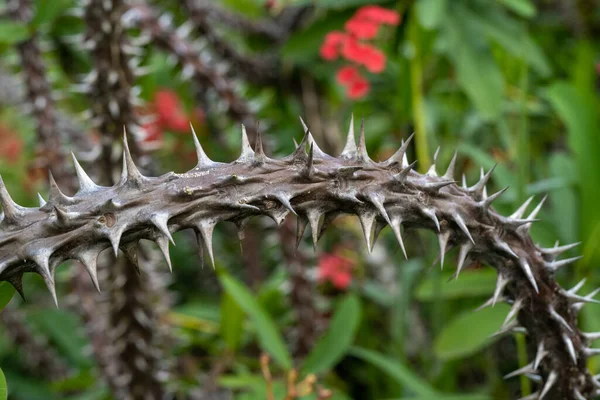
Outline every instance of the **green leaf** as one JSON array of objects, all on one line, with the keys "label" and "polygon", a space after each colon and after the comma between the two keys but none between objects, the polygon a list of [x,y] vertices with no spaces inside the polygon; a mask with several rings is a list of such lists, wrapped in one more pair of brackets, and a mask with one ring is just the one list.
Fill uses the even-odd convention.
[{"label": "green leaf", "polygon": [[0,285],[0,311],[9,303],[13,296],[15,292],[14,288],[10,283],[6,282],[1,282]]},{"label": "green leaf", "polygon": [[416,13],[420,24],[425,28],[429,30],[438,28],[443,19],[446,14],[447,0],[421,0],[416,3]]},{"label": "green leaf", "polygon": [[550,64],[546,56],[533,39],[528,33],[525,26],[521,23],[511,18],[506,14],[489,7],[477,13],[465,7],[460,7],[456,12],[463,14],[463,19],[481,31],[481,33],[500,45],[508,52],[514,56],[524,60],[542,76],[547,78],[551,73]]},{"label": "green leaf", "polygon": [[447,282],[454,274],[454,272],[447,272],[439,279],[443,282],[440,287],[442,289],[436,293],[436,286],[433,279],[426,279],[420,284],[416,290],[416,298],[420,301],[434,301],[438,295],[442,299],[453,299],[471,297],[480,297],[492,294],[495,287],[497,274],[493,269],[483,269],[481,270],[465,271],[461,273],[458,279],[454,279],[449,282]]},{"label": "green leaf", "polygon": [[434,342],[434,352],[439,359],[447,360],[451,360],[465,357],[473,354],[494,340],[489,336],[499,330],[510,309],[509,305],[503,304],[498,304],[494,307],[489,307],[479,311],[469,311],[460,315],[444,327]]},{"label": "green leaf", "polygon": [[351,347],[350,354],[367,362],[376,367],[415,394],[424,397],[433,399],[438,398],[438,394],[435,389],[426,382],[416,375],[406,366],[397,360],[374,351],[358,347]]},{"label": "green leaf", "polygon": [[445,19],[443,34],[448,46],[444,47],[456,70],[457,81],[482,117],[488,120],[493,120],[499,117],[503,111],[504,101],[504,79],[500,70],[493,57],[488,44],[483,41],[477,31],[469,28],[469,21],[458,13],[453,13]]},{"label": "green leaf", "polygon": [[31,23],[32,26],[36,28],[44,24],[51,23],[63,12],[67,9],[72,6],[73,0],[36,0],[36,12],[34,17]]},{"label": "green leaf", "polygon": [[529,0],[498,0],[498,2],[502,4],[509,9],[522,16],[528,18],[534,17],[537,13],[535,5]]},{"label": "green leaf", "polygon": [[85,355],[83,350],[88,344],[87,339],[80,333],[84,330],[82,322],[76,314],[63,310],[52,309],[43,311],[31,312],[28,316],[28,322],[32,322],[37,328],[46,334],[59,350],[63,354],[70,360],[79,366],[84,367],[92,367],[92,361]]},{"label": "green leaf", "polygon": [[0,370],[0,400],[6,400],[7,398],[7,385],[5,376],[1,368]]},{"label": "green leaf", "polygon": [[233,298],[229,292],[225,292],[222,296],[221,305],[221,334],[228,348],[233,351],[237,351],[242,337],[243,331],[244,314],[243,311]]},{"label": "green leaf", "polygon": [[[562,243],[572,243],[577,241],[579,224],[578,213],[578,201],[574,186],[565,186],[553,191],[551,195],[552,201],[550,204],[551,212],[549,212],[549,218],[551,218]],[[577,168],[573,159],[567,155],[562,153],[552,154],[549,160],[550,176],[558,178],[563,177],[567,179],[571,177],[578,176]]]},{"label": "green leaf", "polygon": [[220,280],[224,288],[252,321],[257,333],[261,347],[270,354],[277,363],[284,369],[291,369],[292,365],[291,357],[279,332],[274,321],[261,306],[249,290],[243,283],[225,273],[220,273]]},{"label": "green leaf", "polygon": [[[600,209],[597,202],[600,197],[600,158],[597,153],[600,148],[600,125],[598,120],[597,107],[598,103],[593,95],[587,96],[579,91],[575,86],[564,82],[555,82],[545,92],[545,96],[549,101],[565,124],[568,130],[568,144],[574,155],[574,159],[577,163],[580,185],[581,206],[579,212],[582,217],[580,237],[589,238],[600,219]],[[589,245],[596,246],[595,242]]]},{"label": "green leaf", "polygon": [[0,21],[0,44],[14,44],[23,41],[29,38],[30,34],[29,28],[26,24],[5,19]]},{"label": "green leaf", "polygon": [[321,337],[305,360],[301,370],[305,373],[313,373],[317,374],[329,370],[335,366],[348,350],[354,340],[355,335],[360,321],[361,311],[361,305],[357,296],[353,294],[348,294],[339,302],[327,332]]}]

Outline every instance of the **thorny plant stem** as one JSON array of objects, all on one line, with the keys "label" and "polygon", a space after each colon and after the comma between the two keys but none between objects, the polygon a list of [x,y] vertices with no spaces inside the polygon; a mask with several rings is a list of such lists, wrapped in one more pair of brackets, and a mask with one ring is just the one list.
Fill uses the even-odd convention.
[{"label": "thorny plant stem", "polygon": [[237,160],[229,164],[210,161],[194,135],[198,165],[186,173],[169,173],[156,178],[143,176],[135,165],[125,139],[121,180],[112,187],[98,187],[76,163],[80,189],[74,197],[65,196],[52,180],[48,201],[33,209],[16,205],[0,180],[0,203],[4,212],[0,227],[0,280],[9,281],[22,293],[22,275],[26,272],[40,273],[55,300],[54,272],[66,259],[79,259],[94,275],[98,254],[109,247],[116,255],[120,249],[131,253],[131,245],[144,238],[155,241],[167,259],[172,232],[192,228],[207,248],[213,266],[212,233],[217,222],[230,221],[242,229],[252,216],[267,215],[280,225],[289,213],[297,214],[299,237],[310,224],[314,246],[335,217],[341,214],[356,214],[361,222],[368,249],[372,249],[372,231],[389,225],[405,253],[401,230],[422,228],[434,231],[438,237],[441,255],[451,248],[459,247],[457,274],[474,261],[494,267],[498,273],[497,288],[485,307],[504,300],[512,304],[511,315],[500,333],[526,331],[536,356],[525,368],[508,375],[537,374],[543,379],[537,398],[588,398],[595,395],[600,385],[585,368],[588,357],[600,353],[589,345],[600,333],[583,333],[577,327],[577,314],[595,293],[583,296],[577,294],[581,285],[566,291],[555,281],[554,274],[559,268],[572,263],[574,259],[557,260],[558,256],[578,244],[541,249],[531,241],[529,230],[541,208],[541,203],[524,219],[528,201],[508,218],[498,214],[491,205],[506,189],[487,196],[485,187],[491,176],[492,169],[473,186],[458,187],[454,180],[455,157],[443,175],[439,175],[433,165],[425,175],[414,171],[405,156],[411,137],[387,161],[375,162],[368,157],[363,124],[357,145],[352,124],[341,156],[332,157],[317,147],[306,125],[304,137],[295,151],[283,159],[271,159],[264,154],[260,133],[254,150],[242,129],[242,152]]}]

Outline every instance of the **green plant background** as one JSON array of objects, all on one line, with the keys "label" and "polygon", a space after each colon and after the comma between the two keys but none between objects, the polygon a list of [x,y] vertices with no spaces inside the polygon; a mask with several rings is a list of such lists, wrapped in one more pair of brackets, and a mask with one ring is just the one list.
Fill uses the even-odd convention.
[{"label": "green plant background", "polygon": [[[290,0],[280,5],[314,4],[314,17],[276,51],[284,71],[298,81],[310,81],[323,106],[323,116],[336,127],[327,133],[325,148],[338,152],[351,114],[365,118],[368,147],[375,160],[387,156],[415,129],[418,139],[412,159],[417,158],[419,171],[428,170],[436,146],[442,146],[437,161],[442,170],[458,150],[459,168],[469,182],[476,182],[480,167],[487,169],[499,162],[490,191],[511,187],[496,208],[509,214],[530,196],[550,195],[532,232],[535,241],[546,246],[581,241],[582,259],[556,277],[567,288],[586,277],[585,293],[600,285],[600,202],[599,56],[600,6],[583,13],[586,0],[572,1],[575,16],[566,14],[561,1],[506,0],[451,0],[381,1],[351,0]],[[444,271],[430,267],[437,254],[437,241],[433,234],[414,231],[407,240],[410,258],[404,261],[390,231],[384,230],[373,254],[368,256],[357,222],[343,219],[325,235],[314,257],[307,241],[300,246],[310,256],[305,268],[315,272],[319,255],[344,242],[356,263],[353,283],[347,291],[337,291],[324,284],[317,284],[317,308],[330,317],[328,327],[304,361],[294,360],[286,339],[294,326],[294,311],[286,292],[291,280],[273,225],[255,224],[254,229],[266,231],[258,242],[262,269],[260,276],[250,276],[242,264],[238,244],[229,228],[218,227],[215,238],[216,271],[207,271],[214,278],[198,287],[200,266],[194,246],[178,233],[172,253],[174,271],[170,288],[178,297],[170,313],[172,328],[181,341],[171,356],[202,354],[191,361],[204,370],[227,355],[228,361],[216,384],[232,390],[236,399],[265,399],[266,386],[258,362],[260,352],[271,354],[276,398],[285,393],[285,371],[297,367],[301,376],[316,373],[323,385],[333,390],[335,399],[507,399],[529,389],[525,382],[501,378],[527,360],[522,337],[489,338],[505,319],[509,307],[502,305],[474,312],[493,292],[496,273],[489,267],[467,269],[456,281],[449,282],[455,267],[455,257],[448,255]],[[29,303],[22,303],[8,284],[0,284],[0,306],[11,301],[27,315],[27,325],[56,349],[72,369],[67,380],[49,383],[30,374],[5,331],[0,326],[0,359],[11,399],[110,399],[110,394],[98,375],[94,359],[83,350],[90,344],[82,332],[82,321],[66,307],[55,310],[40,278],[32,275],[24,281]],[[339,64],[322,61],[318,52],[326,32],[340,28],[358,6],[376,3],[402,13],[402,23],[379,36],[375,43],[386,52],[387,67],[381,75],[369,75],[371,93],[359,101],[349,101],[334,77]],[[275,155],[287,155],[302,132],[297,117],[305,112],[301,97],[281,88],[247,86],[246,97],[260,105],[259,117],[268,123],[267,134]],[[56,43],[61,36],[81,31],[81,23],[63,14],[73,2],[39,0],[33,24],[23,25],[0,18],[0,50],[4,63],[16,61],[15,44],[37,31]],[[11,107],[0,109],[0,122],[18,133],[27,145],[16,165],[0,159],[0,172],[14,198],[24,205],[35,205],[36,198],[23,185],[35,145],[34,122]],[[194,94],[168,63],[164,53],[153,50],[143,60],[154,72],[140,81],[143,97],[149,100],[159,87],[175,89],[188,109],[195,105]],[[239,150],[239,126],[210,114],[208,128],[199,130],[206,152],[217,161],[233,161]],[[191,138],[165,134],[164,147],[155,154],[164,170],[186,170],[173,147],[181,141],[191,149]],[[221,0],[222,5],[254,19],[267,15],[263,0]],[[73,78],[56,52],[48,52],[47,61],[57,90],[65,91]],[[584,331],[600,331],[599,306],[586,305],[579,321]],[[266,46],[260,42],[248,41],[231,29],[225,35],[246,51]],[[60,299],[69,292],[69,267],[61,267],[57,279]],[[59,105],[68,112],[81,112],[81,98],[70,93]],[[71,56],[71,69],[80,73],[90,67],[85,57]],[[182,394],[196,383],[183,379],[173,383]],[[593,374],[600,368],[593,358],[589,363]],[[177,15],[177,2],[164,3]],[[0,384],[0,398],[5,398],[6,385]],[[45,194],[43,181],[36,187]]]}]

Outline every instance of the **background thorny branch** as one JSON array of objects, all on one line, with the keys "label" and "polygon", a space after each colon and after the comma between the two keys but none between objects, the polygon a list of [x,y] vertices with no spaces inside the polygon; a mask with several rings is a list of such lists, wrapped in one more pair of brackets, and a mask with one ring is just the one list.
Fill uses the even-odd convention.
[{"label": "background thorny branch", "polygon": [[[599,391],[593,345],[600,327],[594,303],[600,214],[597,209],[600,176],[595,55],[598,45],[590,40],[599,29],[597,8],[584,1],[510,2],[384,1],[359,7],[352,1],[288,4],[282,1],[208,1],[160,2],[97,0],[56,2],[8,0],[0,19],[0,92],[0,207],[0,278],[11,283],[29,301],[4,308],[0,355],[12,399],[59,398],[82,394],[120,399],[179,398],[386,398],[404,396],[442,398],[451,393],[463,398],[589,399]],[[367,136],[362,127],[356,144],[352,125],[347,137],[341,133],[352,112],[367,116]],[[53,311],[39,286],[46,286],[63,307]],[[206,150],[187,136],[190,121]],[[9,285],[0,286],[2,305],[12,297]],[[298,127],[297,115],[303,115],[312,131]],[[436,165],[450,164],[445,174],[436,173]],[[531,195],[549,193],[534,206]],[[8,351],[4,343],[17,345],[18,352]],[[432,157],[427,148],[443,144]],[[441,273],[430,264],[447,265]],[[124,128],[130,141],[123,147]]]}]

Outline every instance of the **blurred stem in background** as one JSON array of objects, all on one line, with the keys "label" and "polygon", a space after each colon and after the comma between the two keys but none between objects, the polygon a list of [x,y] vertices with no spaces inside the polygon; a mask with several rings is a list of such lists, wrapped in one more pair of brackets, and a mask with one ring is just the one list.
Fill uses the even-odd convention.
[{"label": "blurred stem in background", "polygon": [[409,59],[411,82],[412,106],[414,123],[416,150],[419,168],[420,172],[425,172],[431,163],[429,154],[425,118],[423,86],[423,68],[421,56],[420,37],[420,28],[414,11],[413,11],[408,22],[408,38],[410,45],[410,54]]},{"label": "blurred stem in background", "polygon": [[[527,344],[526,343],[525,337],[522,333],[518,333],[514,335],[516,343],[518,356],[519,368],[521,368],[528,364]],[[525,375],[520,375],[521,394],[523,397],[527,396],[531,394],[531,383],[529,378]]]},{"label": "blurred stem in background", "polygon": [[528,75],[529,71],[527,61],[522,60],[520,74],[520,87],[521,97],[519,126],[517,131],[518,135],[517,141],[518,145],[518,197],[519,203],[524,200],[527,195],[526,190],[526,185],[528,184],[530,176],[529,172],[530,168],[530,141],[527,102],[529,79]]}]

